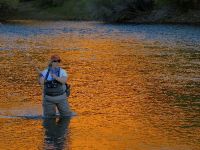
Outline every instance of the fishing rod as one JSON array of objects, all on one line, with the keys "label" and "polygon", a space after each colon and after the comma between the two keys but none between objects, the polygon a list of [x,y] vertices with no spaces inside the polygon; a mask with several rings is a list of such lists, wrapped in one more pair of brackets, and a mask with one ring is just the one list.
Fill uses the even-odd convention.
[{"label": "fishing rod", "polygon": [[29,63],[34,69],[38,74],[41,74],[41,70],[35,65],[35,63],[31,57],[30,54],[26,53],[24,53],[24,57],[25,55]]},{"label": "fishing rod", "polygon": [[[30,65],[32,65],[32,66],[38,74],[40,76],[42,72],[40,70],[35,64],[33,60],[30,55],[31,54],[26,53],[25,54],[23,50],[24,57],[25,56],[26,57]],[[70,93],[70,88],[71,86],[69,84],[65,83],[66,89],[65,88],[66,96],[69,97]],[[50,68],[51,64],[51,62],[49,65]],[[40,85],[39,79],[38,82]]]},{"label": "fishing rod", "polygon": [[[24,47],[19,49],[19,52],[21,52],[21,54],[25,57],[28,62],[40,76],[41,73],[41,70],[39,69],[40,68],[35,65],[36,64],[33,60],[29,53],[27,51],[27,47],[26,46]],[[24,43],[23,39],[19,39],[21,40],[17,40],[18,45],[19,44],[23,44]]]},{"label": "fishing rod", "polygon": [[35,63],[29,53],[25,53],[24,50],[22,53],[26,58],[29,63],[34,69],[38,74],[38,84],[42,84],[40,82],[40,79],[39,79],[41,76],[42,72],[35,64]]}]

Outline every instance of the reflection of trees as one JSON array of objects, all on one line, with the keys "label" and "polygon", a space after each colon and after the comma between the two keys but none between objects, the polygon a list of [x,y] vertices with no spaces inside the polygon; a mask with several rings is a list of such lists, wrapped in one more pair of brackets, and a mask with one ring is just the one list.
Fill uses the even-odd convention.
[{"label": "reflection of trees", "polygon": [[58,118],[60,119],[52,118],[47,118],[43,120],[43,125],[45,129],[44,149],[47,150],[61,150],[66,149],[65,147],[68,143],[65,144],[68,138],[68,127],[70,122],[70,118]]}]

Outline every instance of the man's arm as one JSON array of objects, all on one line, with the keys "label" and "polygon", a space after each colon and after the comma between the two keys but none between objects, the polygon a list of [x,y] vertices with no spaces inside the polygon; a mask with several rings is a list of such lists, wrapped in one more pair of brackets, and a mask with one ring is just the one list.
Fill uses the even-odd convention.
[{"label": "man's arm", "polygon": [[43,76],[42,75],[39,79],[39,83],[41,86],[43,90],[44,88],[44,82],[45,80]]},{"label": "man's arm", "polygon": [[65,84],[67,80],[67,77],[65,76],[59,77],[54,74],[51,74],[52,77],[56,80],[63,84]]}]

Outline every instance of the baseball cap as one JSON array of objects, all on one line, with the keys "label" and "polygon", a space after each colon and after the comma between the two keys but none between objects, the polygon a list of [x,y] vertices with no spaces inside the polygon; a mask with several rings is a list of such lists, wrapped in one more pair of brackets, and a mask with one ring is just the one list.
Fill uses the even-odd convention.
[{"label": "baseball cap", "polygon": [[51,61],[61,61],[61,58],[57,55],[56,54],[51,56]]}]

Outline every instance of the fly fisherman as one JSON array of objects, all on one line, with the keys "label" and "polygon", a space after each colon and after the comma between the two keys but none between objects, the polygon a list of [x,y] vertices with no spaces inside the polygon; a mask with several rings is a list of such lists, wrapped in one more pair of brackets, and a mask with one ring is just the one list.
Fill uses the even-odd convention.
[{"label": "fly fisherman", "polygon": [[69,104],[67,98],[66,91],[65,93],[66,88],[65,84],[67,80],[67,74],[65,70],[59,67],[59,64],[61,61],[60,57],[57,55],[52,55],[50,61],[48,68],[43,71],[42,72],[40,75],[39,81],[42,87],[43,91],[43,111],[44,117],[55,117],[56,115],[56,108],[57,108],[59,112],[61,117],[70,116],[72,115],[71,108],[70,110]]}]

